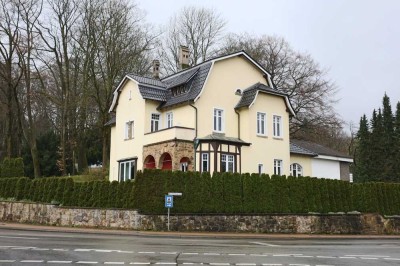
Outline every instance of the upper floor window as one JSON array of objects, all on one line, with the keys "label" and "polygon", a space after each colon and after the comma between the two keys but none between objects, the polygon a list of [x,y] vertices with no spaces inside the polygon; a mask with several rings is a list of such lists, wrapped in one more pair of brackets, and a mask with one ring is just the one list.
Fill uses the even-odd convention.
[{"label": "upper floor window", "polygon": [[151,132],[154,132],[159,130],[160,116],[160,114],[151,114]]},{"label": "upper floor window", "polygon": [[301,165],[296,163],[290,165],[290,174],[295,177],[298,177],[303,175],[303,170]]},{"label": "upper floor window", "polygon": [[177,96],[187,92],[187,88],[183,85],[179,86],[178,86],[171,89],[172,94],[173,96]]},{"label": "upper floor window", "polygon": [[132,139],[133,137],[133,127],[134,123],[133,121],[129,121],[125,123],[125,140]]},{"label": "upper floor window", "polygon": [[223,115],[224,111],[221,109],[216,109],[215,107],[214,111],[213,122],[213,130],[217,132],[223,132],[223,127],[224,119]]},{"label": "upper floor window", "polygon": [[221,172],[231,172],[233,173],[235,168],[234,167],[235,162],[234,157],[234,155],[224,154],[222,154],[221,157]]},{"label": "upper floor window", "polygon": [[266,115],[265,113],[257,112],[257,134],[260,135],[266,135]]},{"label": "upper floor window", "polygon": [[274,161],[274,175],[282,175],[283,171],[282,173],[282,160],[276,159]]},{"label": "upper floor window", "polygon": [[209,154],[207,153],[202,153],[201,156],[201,172],[208,172],[209,170]]},{"label": "upper floor window", "polygon": [[283,136],[282,131],[282,117],[277,115],[274,115],[273,118],[273,136],[281,138]]},{"label": "upper floor window", "polygon": [[168,112],[167,114],[166,112],[166,118],[167,128],[169,128],[173,127],[173,114],[172,112]]}]

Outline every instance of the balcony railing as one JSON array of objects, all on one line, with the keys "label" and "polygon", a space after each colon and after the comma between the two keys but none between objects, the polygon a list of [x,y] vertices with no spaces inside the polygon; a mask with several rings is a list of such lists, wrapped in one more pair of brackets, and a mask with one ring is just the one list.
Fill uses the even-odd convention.
[{"label": "balcony railing", "polygon": [[170,128],[162,129],[158,131],[146,133],[144,137],[144,145],[146,145],[174,139],[186,140],[193,141],[195,137],[195,129],[191,128],[175,126]]}]

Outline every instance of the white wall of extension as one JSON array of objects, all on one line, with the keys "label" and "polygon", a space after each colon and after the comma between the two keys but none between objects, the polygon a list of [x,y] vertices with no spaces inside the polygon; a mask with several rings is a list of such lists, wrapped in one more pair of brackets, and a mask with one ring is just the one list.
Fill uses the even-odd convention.
[{"label": "white wall of extension", "polygon": [[335,179],[339,179],[340,181],[340,163],[339,161],[335,161],[323,159],[313,158],[312,161],[312,176],[320,178]]}]

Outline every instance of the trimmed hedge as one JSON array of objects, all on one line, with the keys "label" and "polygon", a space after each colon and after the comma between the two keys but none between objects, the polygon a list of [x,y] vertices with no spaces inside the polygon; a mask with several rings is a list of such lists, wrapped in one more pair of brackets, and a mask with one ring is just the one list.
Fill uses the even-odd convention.
[{"label": "trimmed hedge", "polygon": [[42,178],[38,179],[18,178],[6,178],[0,179],[0,197],[18,200],[26,200],[45,203],[58,202],[64,206],[137,209],[146,214],[158,214],[167,212],[164,206],[164,196],[169,192],[182,192],[183,196],[174,198],[173,213],[225,213],[234,214],[241,213],[245,214],[264,213],[301,213],[316,212],[321,213],[354,211],[385,214],[387,215],[400,214],[400,184],[378,183],[360,183],[354,184],[338,180],[320,179],[308,177],[293,177],[260,175],[256,174],[244,174],[216,173],[211,177],[209,173],[151,170],[146,170],[142,172],[138,172],[135,181],[121,182],[96,181],[84,182],[74,182],[72,178]]},{"label": "trimmed hedge", "polygon": [[20,177],[24,177],[24,166],[23,159],[21,158],[5,158],[0,164],[0,178]]}]

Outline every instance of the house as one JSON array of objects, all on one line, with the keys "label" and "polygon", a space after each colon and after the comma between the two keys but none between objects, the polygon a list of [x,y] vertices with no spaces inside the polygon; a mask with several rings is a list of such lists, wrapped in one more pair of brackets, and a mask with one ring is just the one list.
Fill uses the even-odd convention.
[{"label": "house", "polygon": [[[273,87],[269,73],[245,52],[239,52],[212,59],[159,80],[159,63],[156,59],[153,63],[153,78],[127,74],[115,90],[112,104],[109,111],[116,116],[106,124],[111,127],[110,172],[110,180],[122,180],[133,179],[137,170],[149,168],[207,172],[250,172],[286,175],[290,175],[291,155],[291,144],[289,138],[289,118],[295,115],[287,95]],[[188,66],[189,51],[184,47],[180,47],[180,66]],[[315,158],[315,153],[310,154],[296,154],[297,157],[305,157],[307,162]],[[310,171],[308,165],[303,167],[304,172]]]},{"label": "house", "polygon": [[336,179],[350,181],[350,174],[349,167],[352,162],[353,164],[353,159],[349,156],[319,144],[308,141],[292,139],[290,142],[291,163],[290,170],[292,175],[297,176],[301,175],[306,176],[312,176],[321,178]]}]

